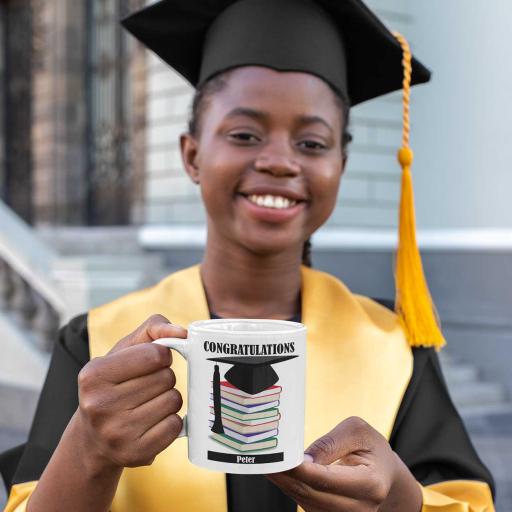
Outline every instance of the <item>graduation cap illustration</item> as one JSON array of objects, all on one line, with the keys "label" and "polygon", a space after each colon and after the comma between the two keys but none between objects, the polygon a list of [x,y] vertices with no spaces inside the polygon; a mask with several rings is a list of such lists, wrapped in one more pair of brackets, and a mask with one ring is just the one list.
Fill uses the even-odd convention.
[{"label": "graduation cap illustration", "polygon": [[[225,379],[231,384],[241,390],[249,394],[256,394],[275,384],[280,378],[271,366],[297,357],[299,355],[288,355],[286,356],[258,356],[236,357],[220,357],[208,358],[208,360],[234,365],[225,374]],[[214,411],[215,419],[211,430],[216,433],[223,433],[223,429],[221,417],[220,386],[220,375],[218,365],[215,365],[213,380],[213,391]]]},{"label": "graduation cap illustration", "polygon": [[276,364],[298,357],[298,355],[289,355],[285,356],[258,356],[236,357],[224,357],[208,358],[208,360],[234,365],[225,374],[225,378],[230,384],[247,393],[252,394],[256,394],[271,386],[277,382],[279,378],[272,365]]}]

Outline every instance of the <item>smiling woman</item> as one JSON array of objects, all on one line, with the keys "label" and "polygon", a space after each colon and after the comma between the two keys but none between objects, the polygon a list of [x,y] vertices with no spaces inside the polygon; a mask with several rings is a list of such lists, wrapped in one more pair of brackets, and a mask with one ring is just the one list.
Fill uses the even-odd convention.
[{"label": "smiling woman", "polygon": [[257,254],[277,255],[290,250],[297,252],[314,231],[326,221],[334,209],[345,160],[342,134],[346,129],[341,100],[323,80],[309,74],[297,72],[281,72],[263,67],[250,66],[229,71],[226,76],[220,74],[223,86],[215,88],[215,92],[203,98],[204,106],[199,104],[200,118],[191,123],[195,128],[194,132],[182,136],[181,144],[185,168],[193,180],[200,184],[202,196],[208,215],[209,243],[228,251],[231,243]]},{"label": "smiling woman", "polygon": [[[405,41],[400,44],[360,0],[214,0],[210,1],[162,0],[125,19],[125,26],[197,88],[189,132],[180,137],[184,169],[200,189],[207,213],[208,238],[202,263],[172,274],[153,287],[135,292],[77,317],[61,330],[28,443],[1,456],[0,468],[12,488],[7,512],[54,510],[132,512],[196,511],[231,512],[290,512],[299,509],[314,512],[493,512],[493,479],[475,451],[448,394],[435,349],[436,341],[423,321],[425,309],[411,309],[416,317],[352,292],[335,277],[302,265],[310,235],[326,222],[334,208],[346,158],[348,107],[403,87],[407,97],[410,84],[428,81],[430,72],[409,55]],[[306,452],[303,463],[289,471],[267,475],[247,475],[234,463],[232,473],[224,474],[195,467],[187,459],[186,444],[177,438],[183,423],[177,413],[186,397],[187,376],[183,360],[173,360],[166,348],[150,342],[163,337],[186,337],[186,327],[193,321],[210,317],[285,319],[304,322],[308,329],[308,358],[305,421]],[[269,431],[252,432],[270,417],[279,422],[278,412],[234,411],[218,391],[214,405],[231,427],[247,428],[262,441]],[[223,442],[236,452],[244,441],[240,465],[255,464],[257,445],[240,435],[236,440],[223,433]],[[414,250],[414,222],[409,179],[405,179],[409,229],[404,232]],[[432,312],[427,289],[412,298]],[[406,146],[400,153],[407,178],[412,154]],[[422,279],[421,265],[413,266],[405,284]],[[396,291],[400,304],[405,287]],[[205,420],[204,436],[211,435]]]}]

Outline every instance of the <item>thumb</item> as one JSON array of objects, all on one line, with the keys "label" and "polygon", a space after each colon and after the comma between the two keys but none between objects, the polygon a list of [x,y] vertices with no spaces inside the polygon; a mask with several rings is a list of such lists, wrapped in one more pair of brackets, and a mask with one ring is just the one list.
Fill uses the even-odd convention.
[{"label": "thumb", "polygon": [[350,417],[340,423],[328,433],[314,441],[305,451],[305,461],[313,462],[324,465],[328,465],[349,454],[355,452],[367,451],[372,444],[371,441],[373,428],[359,417]]},{"label": "thumb", "polygon": [[160,338],[171,337],[187,338],[187,330],[181,326],[173,324],[164,316],[156,313],[148,318],[132,332],[117,342],[109,353],[113,353],[131,346],[144,343],[149,343]]}]

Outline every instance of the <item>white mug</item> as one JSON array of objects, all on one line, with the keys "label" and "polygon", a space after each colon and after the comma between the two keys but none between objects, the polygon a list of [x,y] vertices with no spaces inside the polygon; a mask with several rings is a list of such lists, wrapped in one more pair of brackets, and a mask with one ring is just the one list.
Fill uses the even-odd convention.
[{"label": "white mug", "polygon": [[188,436],[188,458],[196,466],[227,473],[250,474],[281,472],[303,463],[306,350],[306,327],[300,323],[282,320],[246,319],[215,319],[192,322],[188,327],[188,338],[162,338],[153,342],[176,350],[188,361],[188,407],[180,436]]}]

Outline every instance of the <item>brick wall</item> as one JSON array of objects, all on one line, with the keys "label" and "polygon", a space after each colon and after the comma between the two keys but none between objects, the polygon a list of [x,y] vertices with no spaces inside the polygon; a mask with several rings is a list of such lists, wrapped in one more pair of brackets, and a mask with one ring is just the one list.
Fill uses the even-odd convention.
[{"label": "brick wall", "polygon": [[85,35],[84,28],[85,6],[80,2],[72,6],[65,0],[56,0],[49,2],[34,0],[34,43],[32,140],[35,223],[39,225],[64,224],[82,224],[85,219],[85,184],[86,164],[85,125],[85,94],[83,73],[85,53]]},{"label": "brick wall", "polygon": [[[145,63],[146,51],[130,37],[126,47],[117,39],[121,2],[113,0],[99,4],[92,0],[75,4],[65,0],[32,0],[34,33],[33,42],[31,144],[33,155],[32,164],[33,200],[36,225],[138,224],[143,222],[145,201],[146,87],[147,76]],[[121,154],[124,140],[129,140],[130,154]],[[132,9],[141,7],[141,0],[130,0]],[[129,84],[130,100],[126,99],[124,89]]]},{"label": "brick wall", "polygon": [[[395,154],[401,140],[401,94],[392,94],[385,97],[357,107],[352,110],[351,130],[355,138],[349,150],[349,162],[340,190],[338,204],[328,224],[332,226],[363,227],[394,227],[396,223],[396,207],[399,195],[400,175]],[[148,58],[148,92],[145,206],[145,221],[150,224],[160,223],[173,224],[204,222],[204,214],[197,187],[192,183],[183,170],[179,150],[179,134],[185,130],[192,94],[192,88],[151,53]],[[405,8],[406,0],[373,0],[367,2],[390,28],[407,33],[412,21]]]}]

